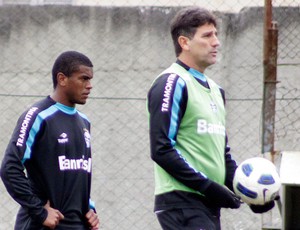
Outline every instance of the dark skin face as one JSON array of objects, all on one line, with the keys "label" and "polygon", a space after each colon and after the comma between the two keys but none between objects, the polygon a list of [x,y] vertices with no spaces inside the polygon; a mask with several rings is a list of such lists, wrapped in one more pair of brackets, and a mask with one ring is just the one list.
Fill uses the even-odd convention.
[{"label": "dark skin face", "polygon": [[93,68],[82,65],[80,65],[79,70],[73,73],[68,77],[63,74],[60,71],[57,75],[58,84],[51,97],[56,101],[67,106],[73,107],[77,104],[85,104],[89,94],[92,88],[91,81],[93,77]]}]

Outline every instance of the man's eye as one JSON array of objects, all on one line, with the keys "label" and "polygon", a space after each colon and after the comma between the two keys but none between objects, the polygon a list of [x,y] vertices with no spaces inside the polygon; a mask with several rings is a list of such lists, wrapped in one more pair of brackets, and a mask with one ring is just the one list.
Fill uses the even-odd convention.
[{"label": "man's eye", "polygon": [[204,37],[211,37],[213,35],[210,33],[208,34],[204,34],[203,38]]}]

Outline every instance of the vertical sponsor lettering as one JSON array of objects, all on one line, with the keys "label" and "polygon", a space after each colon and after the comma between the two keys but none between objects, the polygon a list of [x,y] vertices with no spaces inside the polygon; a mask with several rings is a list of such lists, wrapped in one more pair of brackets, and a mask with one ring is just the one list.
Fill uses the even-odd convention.
[{"label": "vertical sponsor lettering", "polygon": [[39,107],[32,107],[26,114],[22,123],[21,126],[19,133],[19,136],[17,140],[16,146],[22,147],[23,146],[26,132],[27,132],[28,126],[34,113],[38,108]]},{"label": "vertical sponsor lettering", "polygon": [[176,74],[172,74],[168,77],[164,90],[164,96],[162,102],[163,100],[161,107],[161,111],[163,112],[167,112],[169,110],[170,104],[170,97],[173,87],[174,81]]}]

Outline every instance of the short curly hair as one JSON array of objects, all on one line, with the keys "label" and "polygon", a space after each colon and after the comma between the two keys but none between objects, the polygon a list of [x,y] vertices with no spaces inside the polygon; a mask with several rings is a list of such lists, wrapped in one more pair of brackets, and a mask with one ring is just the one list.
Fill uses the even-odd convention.
[{"label": "short curly hair", "polygon": [[57,74],[60,72],[64,74],[64,75],[68,77],[72,75],[72,73],[73,73],[79,70],[79,66],[82,65],[90,67],[94,67],[91,61],[88,57],[83,54],[76,51],[66,51],[59,55],[55,61],[52,69],[52,73],[53,87],[55,89],[57,85]]}]

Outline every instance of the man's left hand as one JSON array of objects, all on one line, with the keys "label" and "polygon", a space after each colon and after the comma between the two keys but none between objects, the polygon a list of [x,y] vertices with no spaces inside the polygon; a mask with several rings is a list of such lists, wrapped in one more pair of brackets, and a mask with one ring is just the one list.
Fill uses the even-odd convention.
[{"label": "man's left hand", "polygon": [[99,229],[100,221],[97,214],[93,209],[90,209],[88,213],[86,215],[87,220],[91,227],[91,230],[97,230]]}]

